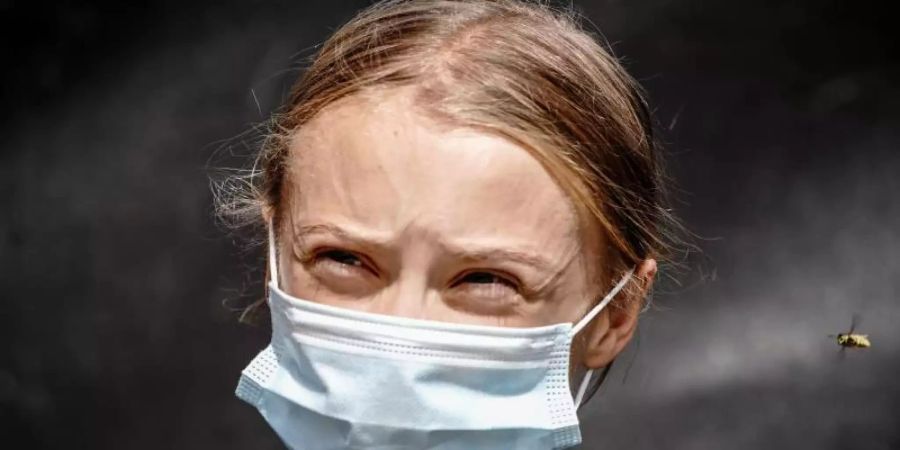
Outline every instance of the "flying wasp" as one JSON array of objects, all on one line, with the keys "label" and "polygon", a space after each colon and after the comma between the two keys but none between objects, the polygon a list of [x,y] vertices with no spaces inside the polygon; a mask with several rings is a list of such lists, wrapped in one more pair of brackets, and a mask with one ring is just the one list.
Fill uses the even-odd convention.
[{"label": "flying wasp", "polygon": [[854,332],[859,320],[858,315],[854,315],[851,321],[851,325],[849,331],[846,333],[842,333],[834,335],[829,335],[829,337],[835,338],[838,345],[842,347],[842,351],[845,348],[867,348],[872,347],[867,335],[863,334],[855,334]]}]

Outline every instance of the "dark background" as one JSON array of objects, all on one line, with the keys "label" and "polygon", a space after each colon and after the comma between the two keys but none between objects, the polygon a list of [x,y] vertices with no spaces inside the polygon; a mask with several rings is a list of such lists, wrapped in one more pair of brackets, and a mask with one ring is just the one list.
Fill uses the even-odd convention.
[{"label": "dark background", "polygon": [[[268,328],[238,324],[236,309],[261,295],[263,250],[227,233],[214,220],[208,175],[213,167],[238,164],[252,149],[231,139],[264,118],[277,105],[297,73],[298,58],[369,2],[288,2],[107,4],[1,2],[0,9],[3,55],[0,142],[0,446],[7,448],[249,449],[283,448],[256,411],[233,396],[239,372],[267,342]],[[585,448],[672,449],[900,449],[900,106],[900,55],[895,19],[888,6],[862,2],[660,1],[577,1],[648,90],[666,139],[671,170],[681,189],[675,211],[700,238],[703,256],[694,256],[680,286],[665,282],[655,294],[656,307],[644,316],[638,342],[624,354],[584,416]],[[828,334],[846,330],[854,313],[863,317],[859,331],[870,333],[874,348],[842,354]]]}]

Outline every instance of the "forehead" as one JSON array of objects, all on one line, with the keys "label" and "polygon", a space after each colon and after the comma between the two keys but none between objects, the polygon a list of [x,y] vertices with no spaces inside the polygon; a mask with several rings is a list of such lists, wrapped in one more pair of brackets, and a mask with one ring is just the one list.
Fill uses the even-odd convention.
[{"label": "forehead", "polygon": [[439,239],[465,238],[507,240],[548,252],[564,253],[579,243],[578,222],[570,201],[539,162],[527,150],[507,139],[473,129],[440,127],[417,111],[407,93],[397,91],[373,97],[351,97],[334,103],[301,128],[293,137],[288,165],[288,194],[291,199],[293,219],[312,222],[337,221],[366,227],[396,237],[405,232],[417,233]]}]

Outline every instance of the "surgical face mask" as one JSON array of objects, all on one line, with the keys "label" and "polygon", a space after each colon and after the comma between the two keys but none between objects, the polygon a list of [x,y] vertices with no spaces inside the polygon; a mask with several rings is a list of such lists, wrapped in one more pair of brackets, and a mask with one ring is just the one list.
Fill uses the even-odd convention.
[{"label": "surgical face mask", "polygon": [[530,328],[514,328],[460,324],[398,317],[334,307],[290,296],[279,288],[274,241],[270,228],[269,241],[270,280],[268,302],[272,316],[272,341],[243,371],[235,393],[238,397],[255,406],[288,447],[295,449],[563,449],[582,442],[576,413],[593,373],[588,369],[573,400],[569,382],[569,364],[573,337],[589,323],[625,285],[632,273],[631,269],[603,299],[576,324],[566,323]]}]

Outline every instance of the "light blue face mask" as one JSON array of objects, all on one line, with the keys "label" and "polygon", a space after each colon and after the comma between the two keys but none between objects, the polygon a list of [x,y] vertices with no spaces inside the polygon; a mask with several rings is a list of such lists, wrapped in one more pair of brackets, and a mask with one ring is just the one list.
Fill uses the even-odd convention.
[{"label": "light blue face mask", "polygon": [[306,450],[321,449],[564,449],[582,442],[576,413],[593,373],[588,370],[573,401],[569,381],[569,362],[573,337],[601,311],[629,280],[632,270],[579,322],[530,328],[513,328],[456,324],[360,312],[292,297],[279,289],[274,244],[270,230],[270,280],[268,302],[272,316],[272,342],[243,371],[235,394],[257,408],[289,448]]}]

